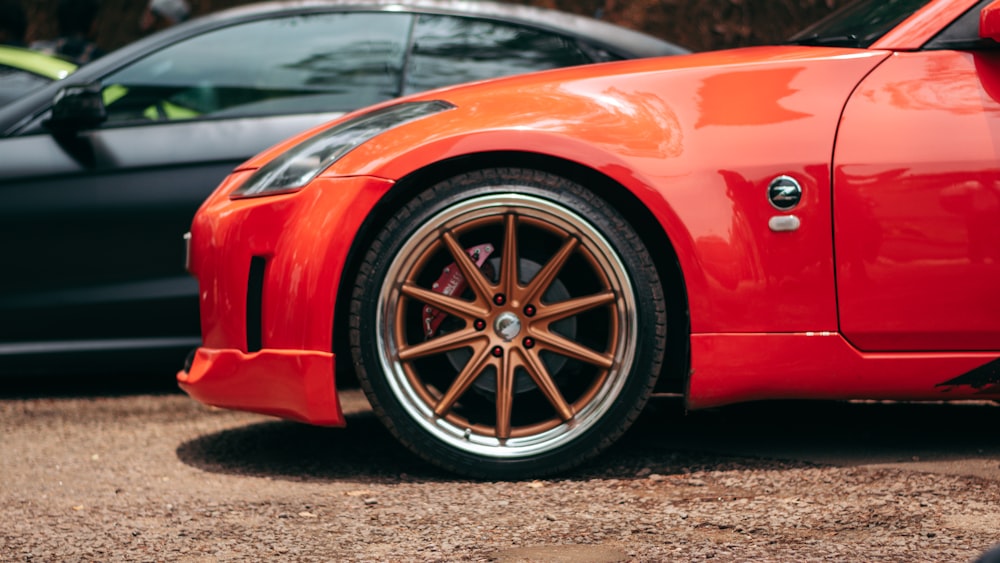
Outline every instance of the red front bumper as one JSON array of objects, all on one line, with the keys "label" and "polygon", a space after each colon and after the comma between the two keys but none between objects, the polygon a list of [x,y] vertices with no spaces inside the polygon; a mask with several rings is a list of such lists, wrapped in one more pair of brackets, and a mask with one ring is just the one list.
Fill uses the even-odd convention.
[{"label": "red front bumper", "polygon": [[346,259],[362,222],[393,182],[371,177],[317,178],[309,187],[292,194],[233,200],[227,195],[253,172],[245,169],[232,174],[195,215],[188,241],[190,270],[199,280],[202,343],[189,367],[177,375],[179,386],[196,400],[213,406],[249,411],[321,425],[345,425],[335,386],[334,315]]},{"label": "red front bumper", "polygon": [[218,349],[198,348],[189,369],[178,373],[177,377],[180,387],[194,399],[213,406],[260,413],[317,425],[344,426],[345,422],[335,387],[334,355],[326,352],[291,350],[263,350],[252,354],[232,349]]}]

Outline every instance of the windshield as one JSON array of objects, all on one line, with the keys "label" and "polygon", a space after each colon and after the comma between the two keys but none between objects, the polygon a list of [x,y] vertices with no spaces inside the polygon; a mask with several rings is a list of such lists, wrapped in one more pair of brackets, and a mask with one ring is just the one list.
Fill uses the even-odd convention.
[{"label": "windshield", "polygon": [[859,0],[848,5],[790,38],[788,43],[804,45],[821,45],[866,48],[931,0]]}]

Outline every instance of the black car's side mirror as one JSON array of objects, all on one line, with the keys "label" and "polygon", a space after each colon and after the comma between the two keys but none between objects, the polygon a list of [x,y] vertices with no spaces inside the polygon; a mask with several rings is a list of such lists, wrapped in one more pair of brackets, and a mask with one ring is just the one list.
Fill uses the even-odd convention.
[{"label": "black car's side mirror", "polygon": [[54,99],[50,118],[44,122],[44,126],[53,132],[59,134],[71,133],[96,127],[107,120],[107,113],[102,96],[102,86],[98,83],[67,86],[59,90]]}]

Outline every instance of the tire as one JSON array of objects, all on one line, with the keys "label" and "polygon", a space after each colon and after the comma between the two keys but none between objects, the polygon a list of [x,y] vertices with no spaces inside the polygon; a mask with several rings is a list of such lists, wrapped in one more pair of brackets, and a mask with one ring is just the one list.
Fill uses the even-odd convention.
[{"label": "tire", "polygon": [[541,476],[570,469],[606,449],[631,425],[647,401],[660,370],[665,343],[666,320],[663,290],[649,253],[631,227],[613,208],[584,188],[564,178],[533,170],[502,168],[463,174],[429,188],[403,206],[384,226],[366,254],[351,296],[351,347],[357,375],[378,417],[406,447],[435,465],[466,476],[495,479],[515,479]]}]

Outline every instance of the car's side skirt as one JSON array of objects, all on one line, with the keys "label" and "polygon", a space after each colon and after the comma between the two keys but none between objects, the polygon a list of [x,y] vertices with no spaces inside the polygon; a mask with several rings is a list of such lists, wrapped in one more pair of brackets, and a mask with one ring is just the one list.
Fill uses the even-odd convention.
[{"label": "car's side skirt", "polygon": [[697,409],[745,401],[788,398],[809,399],[957,400],[1000,399],[1000,352],[864,353],[851,346],[838,332],[807,332],[783,334],[694,334],[691,338],[691,369],[687,397],[688,408]]}]

